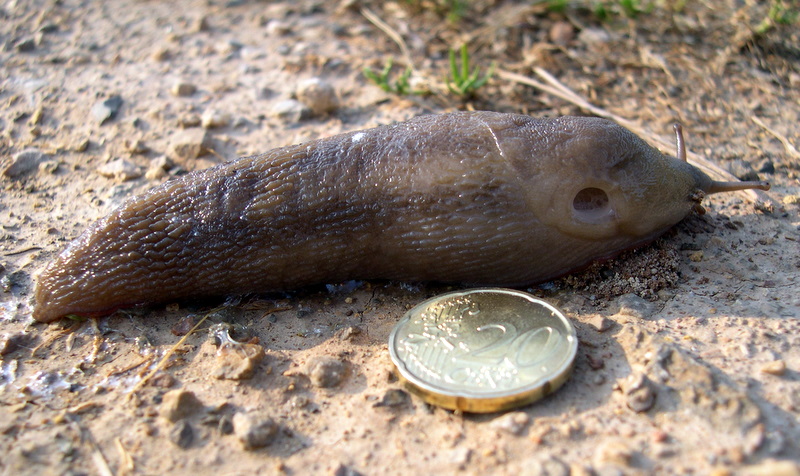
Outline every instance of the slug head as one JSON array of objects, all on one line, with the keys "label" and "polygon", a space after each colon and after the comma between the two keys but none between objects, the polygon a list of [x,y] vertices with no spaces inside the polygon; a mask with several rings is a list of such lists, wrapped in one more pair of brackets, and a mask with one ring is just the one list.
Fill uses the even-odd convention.
[{"label": "slug head", "polygon": [[682,137],[678,128],[678,158],[666,156],[623,127],[604,119],[565,117],[544,123],[536,122],[528,132],[534,135],[531,143],[547,142],[547,146],[528,153],[542,158],[538,160],[528,159],[528,165],[517,166],[530,191],[529,202],[540,220],[571,236],[594,241],[628,238],[634,243],[654,238],[695,210],[702,213],[700,201],[706,194],[748,188],[768,188],[768,184],[760,182],[723,183],[713,181],[702,171],[686,162]]}]

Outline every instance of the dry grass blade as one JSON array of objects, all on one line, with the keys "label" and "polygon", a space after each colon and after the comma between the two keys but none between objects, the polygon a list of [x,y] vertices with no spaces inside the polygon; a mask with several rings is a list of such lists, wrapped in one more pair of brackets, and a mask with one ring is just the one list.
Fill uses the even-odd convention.
[{"label": "dry grass blade", "polygon": [[135,468],[133,458],[123,445],[120,438],[115,438],[114,442],[118,452],[120,456],[121,461],[119,475],[132,474]]},{"label": "dry grass blade", "polygon": [[[592,104],[567,87],[544,69],[536,67],[534,71],[544,82],[519,74],[501,70],[496,72],[499,77],[533,87],[571,103],[586,111],[598,116],[612,120],[635,133],[647,141],[652,145],[663,150],[671,150],[675,147],[673,138],[667,139],[662,136],[656,135],[631,121]],[[687,150],[687,157],[689,161],[707,173],[712,179],[724,181],[737,181],[737,178],[714,163],[695,153]],[[766,194],[759,190],[743,190],[737,192],[759,208],[763,203],[768,210],[770,201]]]},{"label": "dry grass blade", "polygon": [[364,7],[361,11],[362,15],[382,31],[398,45],[405,60],[407,66],[410,66],[412,70],[415,70],[414,64],[408,48],[405,42],[400,34],[370,10]]},{"label": "dry grass blade", "polygon": [[787,152],[791,157],[796,159],[800,159],[800,153],[788,139],[787,137],[772,129],[763,122],[760,118],[756,116],[752,116],[753,123],[754,122],[776,138],[782,143]]},{"label": "dry grass blade", "polygon": [[152,371],[145,376],[131,391],[129,394],[129,398],[145,385],[155,374],[165,366],[169,358],[176,350],[182,344],[198,329],[211,314],[221,309],[223,309],[220,307],[213,309],[205,314],[203,318],[187,333],[167,351]]}]

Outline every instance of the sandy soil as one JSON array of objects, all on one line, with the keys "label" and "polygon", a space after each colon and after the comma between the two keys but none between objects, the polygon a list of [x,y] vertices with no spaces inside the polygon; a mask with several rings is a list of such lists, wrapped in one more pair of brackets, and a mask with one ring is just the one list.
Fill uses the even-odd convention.
[{"label": "sandy soil", "polygon": [[[800,474],[800,343],[798,157],[800,106],[800,28],[779,24],[755,33],[773,2],[689,2],[680,13],[658,8],[631,21],[617,14],[603,22],[579,7],[556,13],[514,2],[471,2],[462,19],[445,20],[434,2],[336,2],[9,0],[0,4],[0,159],[3,171],[0,205],[0,355],[0,474],[453,474]],[[544,68],[581,96],[660,135],[668,136],[673,121],[682,121],[690,149],[742,177],[756,175],[773,183],[767,208],[736,194],[708,198],[706,216],[689,218],[657,244],[595,274],[530,290],[563,309],[577,328],[581,344],[573,376],[560,391],[535,404],[504,414],[466,415],[435,408],[400,390],[388,356],[387,338],[397,320],[414,304],[450,288],[412,283],[352,282],[276,296],[247,296],[225,302],[175,304],[123,311],[96,321],[34,324],[30,317],[34,273],[86,227],[121,201],[186,171],[280,146],[435,112],[474,108],[539,115],[580,114],[578,107],[523,85],[495,78],[469,102],[446,92],[447,48],[468,40],[474,63],[530,75],[532,66]],[[358,11],[366,5],[403,36],[416,69],[414,85],[431,84],[434,95],[400,97],[385,93],[361,76],[363,66],[381,67],[388,56],[405,63],[398,46]],[[331,85],[340,102],[329,115],[283,107],[311,77]],[[96,105],[116,96],[122,100],[112,118]],[[181,340],[193,323],[208,315],[201,330]],[[646,284],[651,267],[661,282]],[[193,158],[201,144],[212,153]]]}]

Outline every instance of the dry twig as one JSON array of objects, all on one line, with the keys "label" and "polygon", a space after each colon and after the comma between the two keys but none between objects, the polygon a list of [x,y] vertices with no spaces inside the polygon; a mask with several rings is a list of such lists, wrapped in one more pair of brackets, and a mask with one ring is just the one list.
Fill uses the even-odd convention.
[{"label": "dry twig", "polygon": [[783,135],[767,126],[760,118],[756,116],[751,117],[754,122],[776,138],[781,142],[786,150],[787,154],[796,159],[800,159],[800,152],[791,143],[786,136]]}]

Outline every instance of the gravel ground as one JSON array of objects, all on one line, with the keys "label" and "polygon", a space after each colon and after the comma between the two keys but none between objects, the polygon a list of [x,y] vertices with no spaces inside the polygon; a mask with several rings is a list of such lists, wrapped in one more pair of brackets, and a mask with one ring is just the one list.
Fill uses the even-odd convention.
[{"label": "gravel ground", "polygon": [[[446,2],[188,1],[9,0],[0,4],[0,218],[0,453],[0,474],[543,474],[800,474],[800,300],[798,289],[800,222],[799,196],[800,40],[798,24],[769,23],[769,7],[789,2],[690,2],[679,12],[658,5],[632,20],[613,12],[606,21],[572,3],[563,13],[520,2],[468,1],[463,15],[447,19]],[[81,231],[125,199],[186,172],[269,149],[436,112],[477,109],[545,116],[587,113],[570,102],[497,75],[471,99],[447,93],[448,48],[468,42],[473,64],[534,76],[533,67],[545,69],[578,95],[658,136],[668,136],[672,122],[682,122],[690,149],[740,178],[770,180],[772,188],[758,205],[742,194],[715,195],[704,201],[706,215],[689,217],[653,245],[578,275],[529,290],[562,309],[576,326],[580,344],[573,376],[558,392],[516,411],[484,415],[461,414],[433,407],[402,389],[388,356],[387,339],[394,325],[411,306],[453,287],[415,283],[349,281],[277,295],[239,297],[208,303],[184,302],[125,310],[99,320],[33,324],[31,296],[36,273]],[[386,93],[362,76],[363,67],[379,68],[392,56],[396,74],[413,61],[412,86],[433,94],[403,96]],[[359,10],[366,7],[402,37],[407,53]],[[186,335],[202,316],[208,316],[199,331]]]}]

